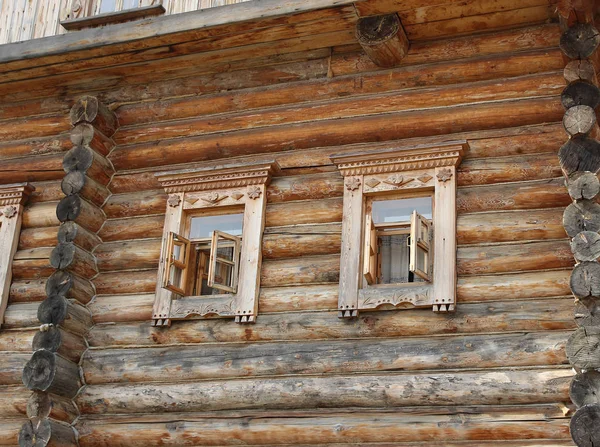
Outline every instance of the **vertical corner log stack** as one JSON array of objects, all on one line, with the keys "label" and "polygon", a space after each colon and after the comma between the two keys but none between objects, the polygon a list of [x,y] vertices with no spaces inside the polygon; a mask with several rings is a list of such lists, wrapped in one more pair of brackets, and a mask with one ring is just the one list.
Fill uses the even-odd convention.
[{"label": "vertical corner log stack", "polygon": [[600,206],[597,202],[600,191],[600,183],[597,175],[600,170],[600,144],[596,110],[600,103],[600,93],[594,62],[600,42],[600,34],[593,24],[593,12],[588,11],[593,7],[593,1],[578,2],[578,8],[569,2],[562,2],[559,8],[565,30],[561,36],[560,47],[564,54],[572,60],[566,66],[564,74],[568,84],[562,94],[561,100],[566,110],[562,124],[570,139],[559,149],[559,159],[569,193],[574,202],[565,209],[563,221],[566,232],[572,239],[571,246],[576,262],[570,281],[571,289],[576,299],[575,319],[579,327],[568,340],[566,348],[567,358],[577,372],[571,384],[570,393],[571,399],[578,409],[571,419],[570,427],[572,439],[579,447],[590,447],[600,444],[600,372],[600,316]]},{"label": "vertical corner log stack", "polygon": [[106,219],[101,207],[111,194],[107,187],[115,171],[106,157],[114,145],[111,138],[118,126],[116,116],[94,97],[83,97],[71,109],[70,116],[72,125],[71,138],[74,147],[64,155],[63,166],[66,174],[61,184],[62,192],[66,195],[58,204],[56,214],[61,223],[58,235],[58,243],[51,253],[50,263],[56,270],[46,282],[46,298],[38,307],[38,319],[41,325],[33,340],[33,354],[23,370],[23,382],[33,393],[27,405],[27,414],[30,419],[22,426],[19,436],[20,447],[53,445],[60,446],[77,445],[76,433],[71,425],[79,413],[73,399],[83,385],[79,365],[80,358],[87,347],[85,335],[92,325],[91,312],[84,306],[95,296],[95,289],[91,280],[98,274],[94,250],[102,241],[97,234]]}]

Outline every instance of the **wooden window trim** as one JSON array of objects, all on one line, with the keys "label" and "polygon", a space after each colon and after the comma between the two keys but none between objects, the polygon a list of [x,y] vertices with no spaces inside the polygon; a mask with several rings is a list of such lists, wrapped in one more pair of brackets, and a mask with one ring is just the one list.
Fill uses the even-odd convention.
[{"label": "wooden window trim", "polygon": [[[340,281],[338,303],[339,316],[343,318],[356,317],[360,311],[373,310],[385,305],[399,309],[415,307],[430,307],[435,311],[453,311],[456,303],[456,169],[469,145],[464,140],[427,145],[393,147],[372,151],[332,155],[331,159],[344,177],[344,187]],[[365,245],[364,230],[367,199],[400,193],[409,197],[427,191],[433,191],[433,248],[433,282],[420,283],[365,286],[363,252]]]},{"label": "wooden window trim", "polygon": [[27,183],[0,185],[0,328],[3,323],[5,311],[8,303],[11,280],[12,280],[12,261],[17,249],[23,215],[24,205],[35,188],[31,185]]},{"label": "wooden window trim", "polygon": [[[157,173],[156,177],[168,194],[163,239],[152,320],[154,326],[169,326],[172,320],[189,319],[197,319],[209,317],[230,317],[241,323],[255,322],[258,310],[258,297],[260,286],[260,270],[262,258],[262,235],[264,228],[266,204],[266,188],[272,177],[280,171],[277,161],[270,160],[265,162],[218,165],[199,169],[174,171]],[[180,235],[186,230],[187,215],[209,210],[211,212],[243,207],[243,234],[241,241],[239,268],[236,293],[206,296],[189,296],[179,297],[172,292],[163,288],[168,249],[168,235],[172,232]]]}]

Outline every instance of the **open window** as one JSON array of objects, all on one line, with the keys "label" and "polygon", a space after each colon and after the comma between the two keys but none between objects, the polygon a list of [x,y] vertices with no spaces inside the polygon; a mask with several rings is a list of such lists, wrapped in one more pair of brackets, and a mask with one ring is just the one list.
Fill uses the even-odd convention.
[{"label": "open window", "polygon": [[266,187],[273,173],[278,171],[278,165],[273,161],[265,163],[230,165],[194,170],[186,170],[156,174],[159,180],[170,195],[167,202],[163,241],[153,317],[153,325],[162,326],[169,325],[174,319],[225,317],[232,317],[239,323],[254,322],[257,314],[260,282],[261,248],[266,202]]},{"label": "open window", "polygon": [[400,309],[418,307],[429,307],[436,311],[453,311],[456,298],[456,168],[467,145],[466,141],[453,141],[445,143],[368,151],[357,153],[335,155],[331,157],[344,177],[344,202],[342,230],[342,248],[338,305],[340,318],[356,317],[360,311],[379,309]]},{"label": "open window", "polygon": [[363,275],[367,285],[372,286],[379,284],[404,284],[427,281],[431,281],[432,262],[431,251],[431,239],[432,199],[431,194],[423,197],[379,200],[367,200],[366,209],[364,237],[365,245],[363,252]]}]

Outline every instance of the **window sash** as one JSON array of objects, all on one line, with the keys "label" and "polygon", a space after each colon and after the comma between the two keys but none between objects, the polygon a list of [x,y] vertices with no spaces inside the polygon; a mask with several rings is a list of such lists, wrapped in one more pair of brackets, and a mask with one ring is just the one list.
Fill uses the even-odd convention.
[{"label": "window sash", "polygon": [[[169,232],[167,240],[166,256],[165,269],[163,273],[163,287],[168,290],[182,296],[186,295],[187,274],[189,269],[190,251],[190,241],[187,239],[173,232]],[[179,285],[173,284],[170,283],[171,271],[172,267],[181,270],[181,276],[179,280]],[[175,256],[177,247],[179,247],[179,256]]]},{"label": "window sash", "polygon": [[[207,284],[210,287],[227,292],[236,293],[237,291],[239,266],[241,242],[241,238],[229,234],[218,230],[213,231],[210,253],[208,279]],[[231,267],[231,286],[217,282],[216,275],[219,263],[227,265]],[[231,241],[233,244],[233,256],[231,261],[218,256],[218,248],[223,247],[222,241],[225,241],[225,247],[231,247]]]},{"label": "window sash", "polygon": [[[427,281],[431,281],[431,261],[430,250],[431,226],[430,222],[414,210],[411,216],[410,248],[409,265],[409,270],[416,275]],[[421,270],[419,267],[418,259],[419,251],[423,253],[425,267],[427,271]]]}]

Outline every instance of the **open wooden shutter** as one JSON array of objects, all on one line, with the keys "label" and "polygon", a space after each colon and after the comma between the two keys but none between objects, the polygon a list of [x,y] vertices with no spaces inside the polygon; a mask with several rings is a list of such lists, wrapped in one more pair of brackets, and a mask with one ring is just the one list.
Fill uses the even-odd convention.
[{"label": "open wooden shutter", "polygon": [[429,221],[415,211],[413,211],[411,218],[410,241],[410,271],[425,280],[431,281],[430,269],[430,237],[431,225]]},{"label": "open wooden shutter", "polygon": [[188,267],[190,256],[190,241],[173,232],[170,232],[167,239],[167,256],[165,264],[165,270],[163,273],[163,287],[170,291],[182,296],[187,295],[185,290],[187,278]]},{"label": "open wooden shutter", "polygon": [[363,274],[368,284],[372,285],[377,283],[377,233],[370,213],[367,213],[366,217],[364,235],[363,267]]},{"label": "open wooden shutter", "polygon": [[207,286],[232,293],[236,293],[237,289],[239,265],[241,241],[241,238],[216,230],[213,233],[211,245],[209,267]]}]

